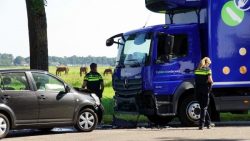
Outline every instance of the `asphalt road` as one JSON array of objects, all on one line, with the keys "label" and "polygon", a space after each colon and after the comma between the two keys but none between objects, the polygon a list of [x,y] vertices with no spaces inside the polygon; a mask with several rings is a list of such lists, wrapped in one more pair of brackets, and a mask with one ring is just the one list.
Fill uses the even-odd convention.
[{"label": "asphalt road", "polygon": [[198,128],[194,127],[189,128],[177,127],[169,127],[160,129],[156,128],[148,128],[126,129],[101,129],[88,133],[80,133],[76,132],[69,128],[59,129],[53,129],[52,132],[47,132],[47,133],[36,130],[26,130],[12,131],[7,138],[1,140],[4,141],[174,141],[178,140],[193,141],[201,141],[205,140],[210,141],[239,141],[250,140],[250,126],[240,126],[235,125],[231,126],[225,126],[215,127],[211,129],[198,130]]}]

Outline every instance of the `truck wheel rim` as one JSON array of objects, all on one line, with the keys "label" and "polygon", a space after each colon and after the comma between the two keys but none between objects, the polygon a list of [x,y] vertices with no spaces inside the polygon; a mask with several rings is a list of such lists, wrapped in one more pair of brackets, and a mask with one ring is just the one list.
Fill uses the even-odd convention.
[{"label": "truck wheel rim", "polygon": [[95,120],[94,115],[89,112],[85,112],[81,114],[79,120],[79,124],[81,127],[82,128],[87,130],[88,129],[92,128],[95,122]]},{"label": "truck wheel rim", "polygon": [[7,129],[7,124],[5,119],[1,117],[0,118],[0,135],[1,137],[4,133],[5,135],[5,133]]},{"label": "truck wheel rim", "polygon": [[190,120],[195,121],[199,120],[200,118],[200,106],[198,102],[191,102],[187,107],[187,114],[190,119]]}]

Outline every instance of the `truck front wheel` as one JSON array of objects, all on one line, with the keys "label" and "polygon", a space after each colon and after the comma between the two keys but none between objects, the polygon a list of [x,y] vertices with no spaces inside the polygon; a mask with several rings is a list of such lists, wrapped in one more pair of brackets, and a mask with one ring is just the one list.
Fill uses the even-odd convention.
[{"label": "truck front wheel", "polygon": [[193,95],[190,95],[186,97],[180,101],[179,106],[178,115],[180,120],[182,124],[182,125],[187,126],[197,126],[198,124],[198,122],[200,118],[200,106],[198,102],[194,97]]},{"label": "truck front wheel", "polygon": [[149,115],[151,116],[147,116],[150,122],[151,122],[157,125],[167,125],[170,121],[171,123],[171,120],[175,117],[169,116],[165,117],[163,116],[153,115]]}]

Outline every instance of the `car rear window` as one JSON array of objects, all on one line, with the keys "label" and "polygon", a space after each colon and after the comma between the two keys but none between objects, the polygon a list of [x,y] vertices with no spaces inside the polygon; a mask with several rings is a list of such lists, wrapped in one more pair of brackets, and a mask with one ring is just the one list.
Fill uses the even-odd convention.
[{"label": "car rear window", "polygon": [[1,89],[6,90],[15,90],[13,91],[22,90],[30,90],[30,88],[25,73],[17,72],[19,73],[5,73],[1,74]]}]

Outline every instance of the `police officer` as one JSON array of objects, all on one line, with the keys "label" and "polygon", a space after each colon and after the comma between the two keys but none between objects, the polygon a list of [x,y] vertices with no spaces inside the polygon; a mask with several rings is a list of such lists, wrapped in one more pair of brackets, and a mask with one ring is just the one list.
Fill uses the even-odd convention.
[{"label": "police officer", "polygon": [[102,98],[102,94],[104,89],[104,85],[102,76],[97,72],[97,64],[93,63],[91,63],[90,67],[91,71],[88,73],[86,75],[83,82],[82,88],[86,88],[87,86],[87,89],[96,94],[99,98],[100,99]]},{"label": "police officer", "polygon": [[201,110],[200,114],[199,129],[202,131],[205,125],[208,129],[213,125],[211,122],[209,114],[207,110],[208,109],[209,101],[209,96],[211,87],[213,83],[212,74],[211,70],[209,67],[210,63],[211,65],[211,60],[207,57],[206,57],[201,60],[197,70],[195,70],[195,90],[197,99],[200,105]]}]

